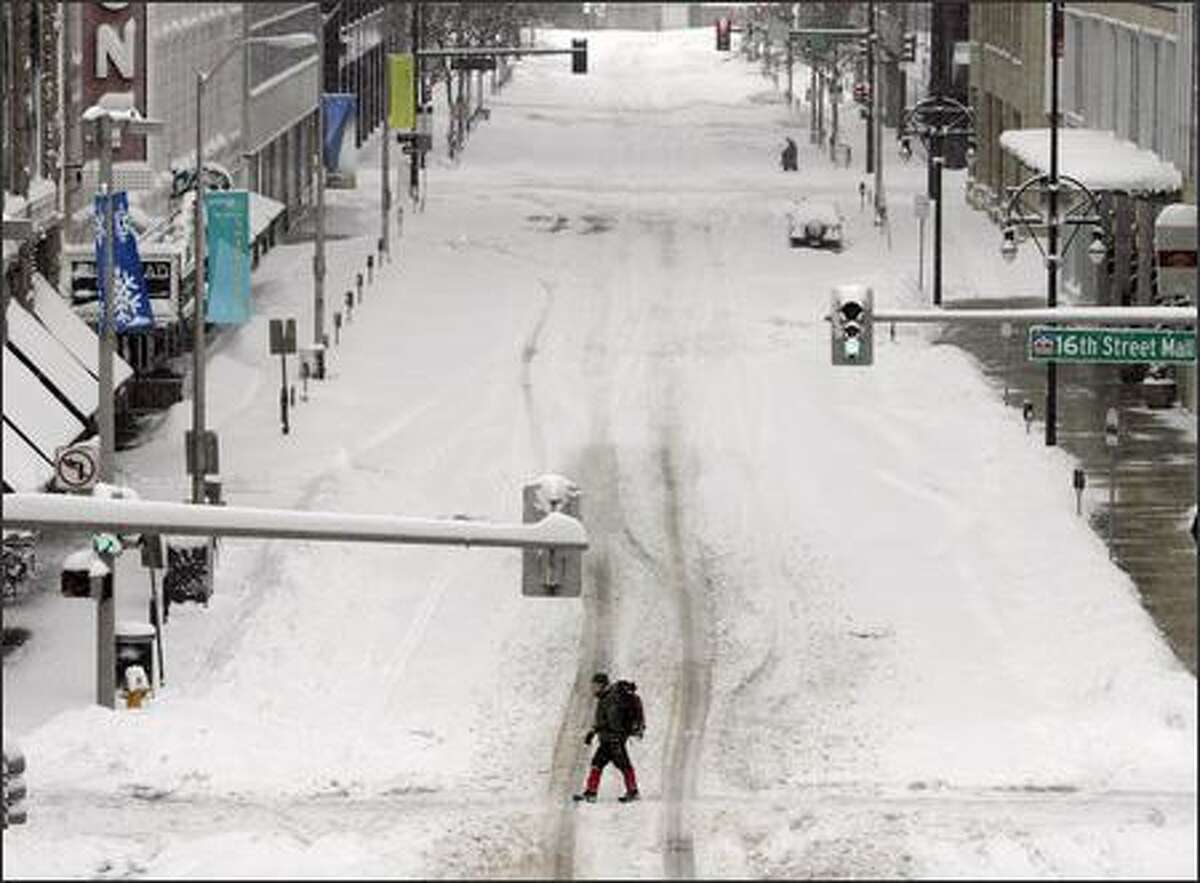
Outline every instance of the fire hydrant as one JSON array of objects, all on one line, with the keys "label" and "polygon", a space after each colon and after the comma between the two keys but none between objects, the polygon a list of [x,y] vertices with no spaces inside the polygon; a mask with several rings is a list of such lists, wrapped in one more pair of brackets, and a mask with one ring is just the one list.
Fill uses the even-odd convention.
[{"label": "fire hydrant", "polygon": [[127,708],[141,708],[144,698],[151,692],[148,677],[141,665],[133,665],[125,670],[125,688],[124,692]]}]

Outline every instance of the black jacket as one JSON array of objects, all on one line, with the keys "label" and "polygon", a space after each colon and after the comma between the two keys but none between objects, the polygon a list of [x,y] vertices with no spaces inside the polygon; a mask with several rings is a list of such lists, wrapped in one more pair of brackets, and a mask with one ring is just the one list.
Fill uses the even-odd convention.
[{"label": "black jacket", "polygon": [[597,698],[593,727],[594,732],[603,740],[610,741],[617,741],[625,739],[627,735],[623,732],[620,713],[618,692],[611,683]]}]

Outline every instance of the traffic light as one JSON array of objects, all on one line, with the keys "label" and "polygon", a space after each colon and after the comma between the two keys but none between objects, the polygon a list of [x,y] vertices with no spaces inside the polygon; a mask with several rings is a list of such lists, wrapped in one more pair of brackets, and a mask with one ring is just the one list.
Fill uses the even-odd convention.
[{"label": "traffic light", "polygon": [[730,27],[731,23],[728,18],[720,18],[715,20],[716,40],[716,49],[719,51],[730,51]]},{"label": "traffic light", "polygon": [[870,102],[869,87],[869,83],[856,83],[853,88],[854,101],[859,104],[867,104]]},{"label": "traffic light", "polygon": [[871,365],[873,358],[873,332],[872,328],[873,290],[864,285],[853,284],[836,286],[832,294],[831,327],[832,365]]},{"label": "traffic light", "polygon": [[586,74],[588,69],[587,46],[587,39],[572,39],[572,74]]},{"label": "traffic light", "polygon": [[911,32],[903,34],[903,40],[901,56],[900,60],[904,62],[915,62],[916,58],[916,34]]}]

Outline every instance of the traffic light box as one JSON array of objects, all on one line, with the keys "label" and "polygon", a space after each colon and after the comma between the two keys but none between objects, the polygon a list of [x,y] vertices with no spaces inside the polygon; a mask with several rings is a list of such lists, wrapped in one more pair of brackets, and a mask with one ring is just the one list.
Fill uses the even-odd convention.
[{"label": "traffic light box", "polygon": [[901,56],[900,60],[904,62],[915,62],[916,58],[916,34],[911,32],[903,34],[903,40]]},{"label": "traffic light box", "polygon": [[854,101],[859,104],[867,105],[870,101],[870,92],[868,83],[863,82],[854,84],[853,91]]},{"label": "traffic light box", "polygon": [[571,39],[572,74],[586,74],[588,70],[587,39]]},{"label": "traffic light box", "polygon": [[870,365],[873,360],[873,290],[859,283],[835,286],[831,298],[831,352],[833,365]]},{"label": "traffic light box", "polygon": [[717,51],[730,51],[730,33],[731,23],[729,19],[725,18],[720,18],[715,20],[716,42],[716,47]]}]

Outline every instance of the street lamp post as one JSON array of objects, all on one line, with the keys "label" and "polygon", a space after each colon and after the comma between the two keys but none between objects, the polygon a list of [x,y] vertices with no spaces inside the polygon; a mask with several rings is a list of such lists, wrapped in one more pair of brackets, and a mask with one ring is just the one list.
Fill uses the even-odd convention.
[{"label": "street lamp post", "polygon": [[[1103,215],[1097,196],[1082,183],[1070,176],[1059,174],[1056,162],[1051,162],[1051,174],[1031,177],[1013,190],[1005,209],[1001,255],[1008,261],[1014,260],[1017,252],[1017,229],[1023,231],[1023,238],[1031,238],[1043,255],[1047,271],[1047,307],[1057,307],[1057,274],[1063,257],[1069,250],[1082,227],[1091,227],[1092,237],[1086,253],[1092,265],[1098,265],[1106,259],[1109,250],[1103,224]],[[1057,403],[1055,362],[1049,361],[1047,365],[1046,422],[1045,438],[1047,447],[1056,444]],[[1029,213],[1025,210],[1026,196],[1036,192],[1048,207],[1047,213]],[[1060,229],[1063,225],[1074,228],[1060,248]],[[1038,230],[1045,230],[1046,248],[1038,239]]]},{"label": "street lamp post", "polygon": [[104,238],[105,244],[102,313],[97,317],[99,337],[97,423],[99,444],[98,481],[112,483],[115,470],[115,453],[114,376],[115,330],[113,326],[112,294],[114,282],[113,136],[159,134],[164,126],[160,121],[143,119],[134,107],[118,110],[93,105],[83,115],[84,121],[93,123],[95,137],[99,151],[99,184],[101,193],[105,196]]},{"label": "street lamp post", "polygon": [[199,504],[205,501],[205,477],[211,466],[206,455],[209,449],[205,427],[205,306],[206,284],[205,253],[203,153],[203,122],[202,107],[205,86],[234,55],[251,44],[272,45],[283,48],[298,49],[312,46],[316,41],[315,36],[306,32],[279,35],[242,37],[230,45],[208,72],[196,70],[196,141],[193,232],[194,238],[194,285],[192,318],[193,326],[193,427],[187,441],[192,478],[192,503]]},{"label": "street lamp post", "polygon": [[942,300],[942,179],[945,139],[949,137],[966,137],[968,141],[968,157],[974,153],[974,118],[972,109],[951,98],[944,96],[929,96],[905,111],[898,132],[901,158],[907,161],[912,156],[910,139],[914,134],[922,141],[932,172],[931,178],[933,193],[929,194],[935,201],[933,284],[933,304],[940,307]]},{"label": "street lamp post", "polygon": [[[1092,240],[1087,250],[1089,261],[1097,266],[1107,258],[1108,247],[1103,224],[1103,214],[1096,196],[1084,184],[1070,176],[1060,174],[1058,160],[1059,68],[1063,41],[1062,0],[1053,0],[1051,14],[1051,98],[1049,152],[1049,174],[1029,178],[1012,191],[1006,207],[1001,252],[1006,260],[1014,260],[1016,253],[1016,229],[1020,227],[1042,252],[1047,270],[1047,307],[1057,307],[1057,281],[1063,255],[1069,250],[1081,226],[1092,228]],[[1057,391],[1056,362],[1050,361],[1046,364],[1047,378],[1045,413],[1045,444],[1051,447],[1057,444]],[[1024,210],[1024,197],[1035,188],[1045,200],[1047,213],[1026,214]],[[1064,225],[1075,227],[1060,249],[1060,228]],[[1046,245],[1044,250],[1036,235],[1039,229],[1045,229]]]}]

